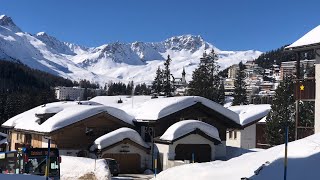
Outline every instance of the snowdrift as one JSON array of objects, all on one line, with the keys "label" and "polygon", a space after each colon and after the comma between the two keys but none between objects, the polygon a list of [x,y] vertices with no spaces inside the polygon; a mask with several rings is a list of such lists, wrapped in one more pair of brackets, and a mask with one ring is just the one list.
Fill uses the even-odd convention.
[{"label": "snowdrift", "polygon": [[[239,180],[244,177],[250,178],[250,180],[274,180],[283,179],[284,169],[284,145],[280,145],[263,151],[248,153],[238,157],[231,159],[228,161],[217,161],[205,163],[197,163],[174,167],[160,173],[156,178],[158,180],[171,180],[175,179],[192,180],[196,179],[207,180],[217,179],[222,180]],[[303,139],[289,143],[288,146],[288,169],[287,180],[297,180],[306,179],[311,180],[316,179],[320,179],[319,169],[318,165],[320,161],[320,133],[319,133]]]},{"label": "snowdrift", "polygon": [[62,156],[61,171],[61,180],[66,180],[87,179],[107,180],[111,180],[111,175],[107,164],[105,160],[99,159],[96,160],[96,164],[95,166],[95,161],[94,159],[78,157],[64,156]]}]

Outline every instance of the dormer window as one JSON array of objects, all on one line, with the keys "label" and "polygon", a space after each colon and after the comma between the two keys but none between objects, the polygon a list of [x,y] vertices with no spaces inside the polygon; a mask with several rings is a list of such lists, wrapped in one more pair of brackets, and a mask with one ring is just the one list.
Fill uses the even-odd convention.
[{"label": "dormer window", "polygon": [[35,116],[39,118],[37,121],[38,124],[40,125],[48,119],[56,114],[57,113],[47,113],[43,114],[35,114]]},{"label": "dormer window", "polygon": [[59,107],[49,107],[45,105],[44,105],[36,112],[35,116],[38,118],[39,118],[36,122],[40,125],[45,122],[45,121],[53,116],[63,110],[63,108],[58,106]]}]

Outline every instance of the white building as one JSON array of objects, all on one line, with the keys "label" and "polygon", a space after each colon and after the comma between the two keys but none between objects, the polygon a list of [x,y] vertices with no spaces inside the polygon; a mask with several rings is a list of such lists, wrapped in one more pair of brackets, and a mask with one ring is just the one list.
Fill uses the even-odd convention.
[{"label": "white building", "polygon": [[[55,90],[56,99],[61,100],[88,100],[83,98],[85,98],[84,96],[85,92],[85,88],[75,87],[70,87],[58,86],[60,87],[56,87]],[[95,89],[87,88],[87,92],[90,94],[94,94],[96,96],[102,95],[104,91],[103,89]]]},{"label": "white building", "polygon": [[[257,128],[257,125],[261,119],[265,117],[269,112],[271,110],[271,106],[269,104],[251,105],[253,104],[249,105],[233,106],[229,107],[229,109],[239,114],[240,119],[242,126],[243,124],[243,129],[229,129],[227,133],[227,138],[226,145],[229,146],[242,148],[247,149],[257,148],[258,140],[259,139],[261,139],[264,134],[260,128]],[[258,145],[259,149],[261,146]]]},{"label": "white building", "polygon": [[162,169],[163,170],[179,165],[186,163],[195,162],[206,162],[213,161],[220,158],[224,158],[226,155],[226,151],[223,144],[221,142],[217,128],[206,123],[200,121],[194,120],[185,120],[176,123],[170,126],[164,134],[159,138],[155,139],[155,145],[159,154],[159,158]]},{"label": "white building", "polygon": [[83,97],[85,89],[84,88],[76,87],[66,87],[60,86],[55,88],[55,94],[57,99],[60,100],[83,100]]}]

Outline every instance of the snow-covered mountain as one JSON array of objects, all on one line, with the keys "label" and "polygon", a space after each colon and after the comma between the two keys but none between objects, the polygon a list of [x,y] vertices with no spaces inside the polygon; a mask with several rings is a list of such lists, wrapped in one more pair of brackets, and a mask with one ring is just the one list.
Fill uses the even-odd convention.
[{"label": "snow-covered mountain", "polygon": [[200,36],[189,35],[175,36],[161,42],[141,42],[125,43],[117,42],[90,48],[71,43],[63,42],[43,32],[38,33],[34,35],[24,32],[13,22],[11,18],[5,15],[0,15],[0,59],[9,60],[17,60],[33,68],[39,69],[50,73],[75,80],[86,79],[98,82],[102,84],[111,81],[119,81],[127,82],[132,80],[136,83],[143,82],[151,82],[154,78],[156,70],[159,66],[163,66],[163,62],[169,54],[172,60],[171,69],[174,76],[180,77],[182,70],[185,66],[187,80],[191,79],[192,72],[196,68],[200,58],[204,52],[213,49],[219,54],[219,63],[222,69],[226,68],[233,64],[257,58],[262,52],[253,50],[245,51],[222,51],[206,41]]}]

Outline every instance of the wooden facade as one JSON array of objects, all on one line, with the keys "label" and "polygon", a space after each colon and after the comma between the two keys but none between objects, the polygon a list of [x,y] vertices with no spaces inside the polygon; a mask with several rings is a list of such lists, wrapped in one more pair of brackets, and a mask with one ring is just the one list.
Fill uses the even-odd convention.
[{"label": "wooden facade", "polygon": [[294,96],[296,100],[305,100],[314,101],[315,99],[315,79],[305,79],[301,80],[296,80],[296,81],[294,85]]},{"label": "wooden facade", "polygon": [[49,134],[52,138],[53,142],[56,143],[58,148],[65,149],[80,149],[87,150],[93,143],[95,139],[110,132],[122,127],[133,127],[133,126],[122,121],[106,113],[101,113],[70,125],[56,131],[52,132]]},{"label": "wooden facade", "polygon": [[[241,126],[230,119],[229,119],[224,115],[209,108],[200,103],[198,103],[194,105],[186,108],[174,113],[159,119],[155,121],[140,122],[136,122],[137,127],[152,127],[153,129],[153,136],[156,137],[163,135],[166,130],[172,125],[182,120],[188,120],[188,119],[201,121],[211,125],[217,128],[219,132],[219,135],[221,139],[221,141],[226,141],[226,134],[227,128],[241,128]],[[149,134],[145,134],[146,137]],[[148,138],[144,138],[147,140],[148,142]]]},{"label": "wooden facade", "polygon": [[52,132],[48,133],[42,133],[30,131],[20,130],[11,130],[11,150],[17,149],[17,148],[25,146],[40,147],[47,147],[47,142],[44,136],[51,136],[51,147],[57,147],[61,149],[69,149],[88,150],[94,141],[96,139],[101,136],[119,128],[124,127],[128,127],[133,128],[133,125],[124,122],[108,114],[103,112],[72,124]]},{"label": "wooden facade", "polygon": [[266,130],[266,123],[257,123],[256,126],[256,148],[260,148],[265,149],[272,147],[267,143]]}]

